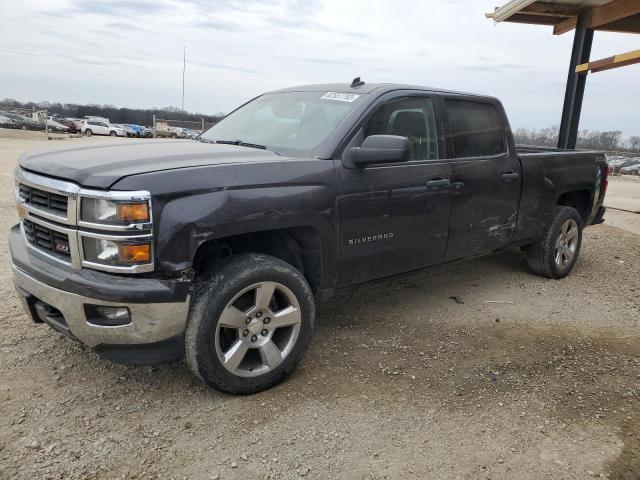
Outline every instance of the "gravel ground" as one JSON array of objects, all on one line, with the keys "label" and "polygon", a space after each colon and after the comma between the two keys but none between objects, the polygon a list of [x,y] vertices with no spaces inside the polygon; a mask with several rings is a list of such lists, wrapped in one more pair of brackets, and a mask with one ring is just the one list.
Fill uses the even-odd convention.
[{"label": "gravel ground", "polygon": [[287,478],[581,479],[599,477],[630,480],[640,478],[640,277],[639,236],[603,224],[586,230],[582,255],[572,275],[558,282],[528,274],[521,254],[509,252],[464,263],[438,267],[402,279],[365,286],[342,293],[319,308],[315,341],[298,371],[286,382],[257,396],[231,397],[200,386],[180,363],[156,367],[123,367],[101,361],[95,354],[44,326],[31,324],[23,313],[11,284],[6,234],[16,219],[11,200],[11,174],[18,154],[23,150],[49,146],[55,142],[0,138],[0,316],[3,332],[0,342],[0,479],[84,479],[147,478],[208,479]]}]

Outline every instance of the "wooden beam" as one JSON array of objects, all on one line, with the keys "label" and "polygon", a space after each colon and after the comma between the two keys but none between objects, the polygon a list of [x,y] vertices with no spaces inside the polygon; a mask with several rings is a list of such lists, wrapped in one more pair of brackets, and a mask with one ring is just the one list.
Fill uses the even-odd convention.
[{"label": "wooden beam", "polygon": [[553,26],[562,21],[564,17],[558,16],[536,15],[532,15],[528,13],[523,12],[512,15],[507,22],[510,23],[522,23],[527,24],[546,25]]},{"label": "wooden beam", "polygon": [[526,13],[531,15],[567,17],[576,16],[585,9],[574,6],[543,3],[534,3],[521,9],[519,13]]},{"label": "wooden beam", "polygon": [[640,49],[627,53],[614,56],[591,62],[581,64],[576,67],[575,72],[581,74],[586,74],[589,72],[594,73],[630,65],[640,63]]},{"label": "wooden beam", "polygon": [[[605,5],[592,8],[589,13],[589,19],[588,28],[593,29],[597,29],[610,23],[627,18],[640,13],[640,1],[636,0],[615,0]],[[576,17],[571,17],[557,24],[554,28],[554,35],[560,35],[574,29],[576,25]]]},{"label": "wooden beam", "polygon": [[577,17],[571,17],[559,23],[554,26],[553,35],[561,35],[575,29],[577,24]]},{"label": "wooden beam", "polygon": [[600,7],[593,8],[591,11],[591,20],[588,28],[596,28],[609,23],[626,18],[632,15],[640,13],[640,1],[636,0],[617,0]]},{"label": "wooden beam", "polygon": [[598,28],[598,31],[608,31],[622,33],[633,33],[637,34],[640,33],[640,14],[635,15],[624,19],[609,23]]}]

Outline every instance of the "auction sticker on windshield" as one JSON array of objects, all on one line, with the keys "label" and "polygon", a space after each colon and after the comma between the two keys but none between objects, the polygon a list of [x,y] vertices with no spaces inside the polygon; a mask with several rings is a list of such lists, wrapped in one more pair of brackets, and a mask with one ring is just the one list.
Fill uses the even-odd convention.
[{"label": "auction sticker on windshield", "polygon": [[326,92],[321,98],[321,99],[338,101],[351,103],[357,99],[360,95],[356,94],[336,92]]}]

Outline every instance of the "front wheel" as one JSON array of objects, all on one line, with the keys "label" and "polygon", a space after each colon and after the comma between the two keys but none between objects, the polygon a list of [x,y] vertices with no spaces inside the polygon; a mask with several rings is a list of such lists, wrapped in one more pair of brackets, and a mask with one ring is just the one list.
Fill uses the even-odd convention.
[{"label": "front wheel", "polygon": [[88,137],[92,136],[92,132],[93,133],[91,129],[86,129],[85,131],[85,135],[90,136]]},{"label": "front wheel", "polygon": [[582,239],[582,219],[576,208],[565,206],[558,206],[554,218],[542,239],[528,249],[527,254],[528,265],[534,273],[550,278],[558,279],[567,276],[575,264],[579,255]]},{"label": "front wheel", "polygon": [[115,131],[111,131],[110,134],[110,136],[114,137],[118,135],[117,134]]},{"label": "front wheel", "polygon": [[188,366],[202,381],[218,390],[234,394],[251,394],[270,388],[283,380],[294,370],[306,352],[312,337],[315,315],[315,306],[311,289],[302,274],[292,266],[274,257],[258,254],[244,254],[232,257],[199,282],[196,288],[185,335],[185,356]]}]

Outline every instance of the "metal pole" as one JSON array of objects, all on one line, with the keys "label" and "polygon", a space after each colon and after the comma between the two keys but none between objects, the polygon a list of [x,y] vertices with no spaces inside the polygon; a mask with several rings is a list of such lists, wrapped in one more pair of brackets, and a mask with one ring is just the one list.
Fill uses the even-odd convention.
[{"label": "metal pole", "polygon": [[588,20],[588,13],[584,12],[578,16],[572,51],[569,68],[558,141],[558,148],[571,149],[575,148],[583,99],[586,83],[586,75],[580,75],[575,72],[576,66],[589,61],[593,39],[594,31],[587,28]]},{"label": "metal pole", "polygon": [[204,118],[202,118],[201,121],[201,132],[204,132]]},{"label": "metal pole", "polygon": [[152,138],[155,138],[156,136],[156,117],[154,113],[152,123]]},{"label": "metal pole", "polygon": [[[574,149],[576,145],[583,102],[587,78],[587,73],[582,74],[576,74],[577,78],[576,93],[571,120],[571,128],[569,129],[568,148]],[[587,29],[585,35],[582,53],[579,63],[581,64],[589,62],[594,35],[594,29]]]},{"label": "metal pole", "polygon": [[185,81],[186,59],[186,46],[184,46],[183,49],[183,59],[182,92],[182,99],[181,120],[181,129],[184,129],[184,108],[185,86]]}]

